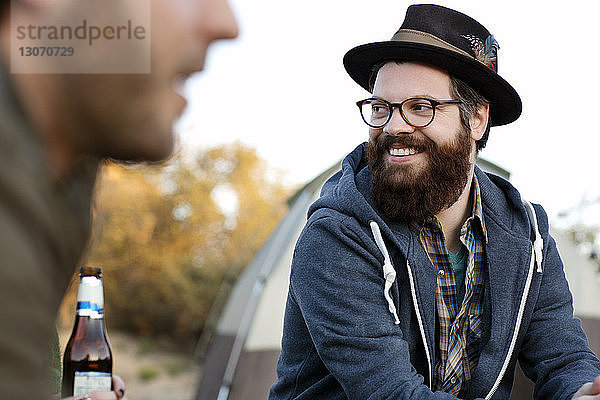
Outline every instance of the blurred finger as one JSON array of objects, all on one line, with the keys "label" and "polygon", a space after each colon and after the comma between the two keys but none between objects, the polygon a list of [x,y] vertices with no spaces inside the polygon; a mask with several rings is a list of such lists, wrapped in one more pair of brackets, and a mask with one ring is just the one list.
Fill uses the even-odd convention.
[{"label": "blurred finger", "polygon": [[117,397],[121,399],[124,397],[125,391],[125,384],[123,380],[117,375],[113,375],[113,381],[112,379],[113,386],[113,390],[117,395]]},{"label": "blurred finger", "polygon": [[592,392],[593,394],[600,395],[600,376],[597,376],[593,382],[592,387]]},{"label": "blurred finger", "polygon": [[600,375],[594,379],[594,382],[589,382],[581,386],[581,387],[575,394],[573,399],[590,400],[594,399],[592,400],[600,399]]},{"label": "blurred finger", "polygon": [[118,400],[117,396],[115,392],[94,392],[86,395],[82,397],[76,398],[79,400]]},{"label": "blurred finger", "polygon": [[573,399],[579,399],[580,397],[585,395],[589,393],[589,388],[590,388],[592,384],[591,383],[587,383],[583,385],[582,385],[578,391],[574,394]]}]

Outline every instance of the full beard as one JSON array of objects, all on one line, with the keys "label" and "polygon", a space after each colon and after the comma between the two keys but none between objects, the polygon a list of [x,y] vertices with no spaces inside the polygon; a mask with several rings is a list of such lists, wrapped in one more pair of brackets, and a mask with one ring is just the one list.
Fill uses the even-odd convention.
[{"label": "full beard", "polygon": [[[403,223],[413,222],[422,222],[448,208],[458,200],[468,181],[471,168],[470,158],[472,146],[468,131],[462,128],[451,143],[439,146],[427,138],[419,138],[413,135],[393,136],[384,133],[377,139],[369,141],[367,149],[368,164],[372,174],[371,193],[376,206],[381,213],[392,221]],[[424,166],[406,165],[402,163],[394,163],[387,161],[391,144],[397,144],[414,149],[425,154],[427,158]]]}]

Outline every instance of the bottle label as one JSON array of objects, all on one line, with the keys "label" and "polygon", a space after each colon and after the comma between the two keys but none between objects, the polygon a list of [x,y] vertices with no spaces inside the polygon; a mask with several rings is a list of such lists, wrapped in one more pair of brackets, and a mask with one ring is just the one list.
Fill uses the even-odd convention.
[{"label": "bottle label", "polygon": [[102,318],[104,313],[104,307],[102,283],[100,279],[90,276],[86,276],[81,279],[78,292],[77,301],[77,314],[83,316],[88,316],[92,318]]},{"label": "bottle label", "polygon": [[111,389],[112,380],[111,373],[106,372],[88,371],[75,371],[73,394],[75,397],[84,395],[96,391],[110,391]]}]

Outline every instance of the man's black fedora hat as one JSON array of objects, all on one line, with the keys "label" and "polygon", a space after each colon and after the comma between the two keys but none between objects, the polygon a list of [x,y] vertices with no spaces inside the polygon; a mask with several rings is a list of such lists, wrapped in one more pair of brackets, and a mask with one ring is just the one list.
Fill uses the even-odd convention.
[{"label": "man's black fedora hat", "polygon": [[498,63],[498,43],[486,28],[470,17],[457,11],[440,6],[423,4],[409,6],[403,24],[390,41],[370,43],[358,46],[348,51],[344,57],[344,66],[351,77],[361,86],[370,92],[369,80],[373,66],[388,60],[419,62],[433,65],[444,70],[449,74],[465,82],[490,102],[490,117],[492,126],[504,125],[514,121],[520,116],[522,109],[521,100],[515,89],[497,73]]}]

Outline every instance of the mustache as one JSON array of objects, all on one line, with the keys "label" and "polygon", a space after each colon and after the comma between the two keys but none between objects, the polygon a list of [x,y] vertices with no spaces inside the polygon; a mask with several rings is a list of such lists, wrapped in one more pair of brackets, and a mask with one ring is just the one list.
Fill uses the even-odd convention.
[{"label": "mustache", "polygon": [[431,139],[419,137],[412,135],[406,135],[400,136],[385,134],[378,138],[375,143],[375,147],[377,151],[386,151],[393,145],[404,147],[409,147],[421,152],[429,151],[436,148],[435,143]]}]

